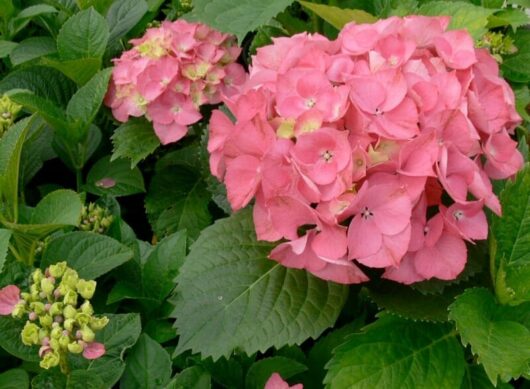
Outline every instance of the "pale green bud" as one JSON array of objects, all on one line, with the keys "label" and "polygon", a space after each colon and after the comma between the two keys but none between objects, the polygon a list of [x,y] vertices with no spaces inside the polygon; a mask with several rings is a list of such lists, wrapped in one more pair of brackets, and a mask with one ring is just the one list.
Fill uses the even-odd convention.
[{"label": "pale green bud", "polygon": [[31,294],[26,292],[22,292],[21,294],[21,298],[25,301],[27,302],[31,302],[32,301]]},{"label": "pale green bud", "polygon": [[93,308],[91,304],[87,299],[81,306],[80,308],[82,313],[86,314],[90,316],[94,314],[94,312]]},{"label": "pale green bud", "polygon": [[80,279],[77,283],[76,288],[79,294],[85,299],[91,299],[93,296],[97,285],[96,281],[91,280],[85,281],[87,280]]},{"label": "pale green bud", "polygon": [[74,319],[77,313],[77,310],[71,305],[66,305],[63,310],[63,316],[67,319]]},{"label": "pale green bud", "polygon": [[38,302],[33,302],[29,304],[30,309],[38,315],[40,316],[41,315],[45,313],[45,306],[42,302],[36,301]]},{"label": "pale green bud", "polygon": [[55,288],[55,286],[53,282],[48,278],[43,278],[40,283],[41,289],[47,295],[51,295],[53,292]]},{"label": "pale green bud", "polygon": [[67,263],[64,261],[49,266],[48,270],[50,275],[51,275],[56,278],[62,277],[67,269]]},{"label": "pale green bud", "polygon": [[87,314],[83,313],[77,313],[75,319],[80,326],[86,325],[89,324],[90,320],[91,320],[91,316]]},{"label": "pale green bud", "polygon": [[56,339],[58,340],[62,335],[62,333],[63,329],[59,327],[56,327],[52,329],[50,333],[50,338],[52,339]]},{"label": "pale green bud", "polygon": [[51,305],[50,311],[49,311],[52,316],[62,315],[64,306],[64,304],[60,302],[56,302]]},{"label": "pale green bud", "polygon": [[69,290],[65,295],[63,301],[64,304],[67,305],[71,305],[76,306],[77,304],[78,297],[77,293],[72,290]]},{"label": "pale green bud", "polygon": [[70,343],[70,338],[67,336],[61,335],[61,337],[59,339],[59,343],[62,349],[67,349]]},{"label": "pale green bud", "polygon": [[65,329],[71,332],[73,331],[74,326],[76,322],[75,319],[68,319],[64,321],[63,325]]},{"label": "pale green bud", "polygon": [[24,302],[20,302],[22,303],[19,303],[14,307],[12,312],[11,315],[13,318],[17,318],[20,319],[26,312],[26,305]]},{"label": "pale green bud", "polygon": [[30,288],[30,292],[32,296],[32,297],[37,296],[37,298],[38,298],[40,291],[40,281],[37,285],[37,283],[31,285]]},{"label": "pale green bud", "polygon": [[109,320],[106,316],[105,316],[97,318],[93,317],[92,317],[90,322],[90,326],[93,330],[97,331],[102,329],[108,324]]},{"label": "pale green bud", "polygon": [[44,356],[41,362],[40,361],[40,366],[45,369],[49,369],[53,367],[58,366],[60,361],[60,356],[58,352],[56,351],[48,351]]},{"label": "pale green bud", "polygon": [[35,284],[41,283],[40,282],[44,277],[43,273],[40,269],[36,269],[32,274],[32,279]]},{"label": "pale green bud", "polygon": [[51,327],[53,323],[53,319],[51,315],[47,314],[39,316],[39,323],[44,327]]},{"label": "pale green bud", "polygon": [[35,324],[28,321],[25,325],[23,329],[21,335],[22,343],[28,346],[35,345],[39,344],[39,327]]},{"label": "pale green bud", "polygon": [[49,342],[50,347],[54,350],[59,351],[60,349],[60,344],[58,339],[51,338]]},{"label": "pale green bud", "polygon": [[85,325],[82,328],[80,331],[82,340],[88,343],[93,342],[95,338],[95,334],[94,333],[89,327]]},{"label": "pale green bud", "polygon": [[74,270],[69,268],[67,268],[64,273],[62,279],[62,283],[71,288],[72,289],[74,289],[79,279],[78,273]]},{"label": "pale green bud", "polygon": [[84,348],[82,345],[77,342],[70,342],[67,347],[69,352],[73,353],[74,354],[78,354],[83,352]]},{"label": "pale green bud", "polygon": [[38,332],[38,334],[39,344],[43,343],[42,342],[45,338],[49,338],[49,331],[47,330],[48,329],[40,328]]}]

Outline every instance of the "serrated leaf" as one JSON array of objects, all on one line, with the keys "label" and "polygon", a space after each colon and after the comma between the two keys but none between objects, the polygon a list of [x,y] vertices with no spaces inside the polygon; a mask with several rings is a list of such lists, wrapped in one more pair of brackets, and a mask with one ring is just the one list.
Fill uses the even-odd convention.
[{"label": "serrated leaf", "polygon": [[3,270],[7,257],[8,253],[8,249],[9,243],[12,233],[10,230],[4,229],[0,229],[0,275],[3,271]]},{"label": "serrated leaf", "polygon": [[160,142],[154,131],[151,123],[141,119],[131,119],[117,128],[111,138],[114,147],[112,156],[112,160],[119,158],[130,159],[132,168],[149,155],[153,153],[160,144]]},{"label": "serrated leaf", "polygon": [[176,334],[173,327],[172,322],[166,319],[157,319],[155,320],[151,320],[146,323],[144,330],[144,332],[156,341],[162,344],[167,342],[176,338]]},{"label": "serrated leaf", "polygon": [[54,69],[43,66],[30,66],[23,67],[18,70],[11,72],[0,81],[0,93],[4,93],[13,89],[25,89],[31,91],[36,95],[62,107],[66,107],[66,105],[77,88],[74,83],[60,72]]},{"label": "serrated leaf", "polygon": [[40,15],[48,13],[56,13],[57,11],[55,8],[49,5],[43,4],[40,4],[31,6],[25,8],[17,14],[16,19],[20,20],[22,19],[31,18]]},{"label": "serrated leaf", "polygon": [[63,25],[57,37],[57,44],[59,55],[62,60],[73,60],[83,58],[101,58],[105,51],[109,37],[109,27],[105,19],[96,11],[92,7],[78,13],[69,18]]},{"label": "serrated leaf", "polygon": [[376,17],[363,10],[341,8],[324,4],[312,3],[308,1],[302,1],[298,1],[303,7],[308,9],[339,30],[341,30],[348,22],[354,22],[358,24],[369,23],[373,23],[377,21]]},{"label": "serrated leaf", "polygon": [[73,370],[68,376],[66,385],[66,389],[104,389],[107,387],[100,377],[88,371],[84,370]]},{"label": "serrated leaf", "polygon": [[110,26],[109,46],[111,46],[131,30],[142,18],[148,10],[147,3],[143,0],[118,0],[113,2],[108,11],[106,17],[109,28]]},{"label": "serrated leaf", "polygon": [[195,240],[202,229],[211,224],[211,217],[208,207],[210,197],[201,176],[197,172],[183,166],[177,165],[162,169],[156,173],[151,182],[145,201],[145,206],[150,224],[157,236],[162,237],[177,231],[186,229],[190,239]]},{"label": "serrated leaf", "polygon": [[143,283],[145,296],[162,301],[168,296],[175,286],[175,277],[177,276],[186,256],[186,235],[182,230],[165,238],[157,244],[149,256],[143,268]]},{"label": "serrated leaf", "polygon": [[28,38],[20,42],[10,53],[10,60],[14,67],[21,64],[56,52],[56,46],[55,41],[53,38],[46,36],[37,36]]},{"label": "serrated leaf", "polygon": [[207,389],[211,388],[211,377],[209,373],[200,366],[194,366],[189,368],[185,369],[175,376],[171,381],[164,389]]},{"label": "serrated leaf", "polygon": [[63,190],[54,191],[45,196],[37,205],[33,211],[30,223],[33,224],[51,224],[68,226],[66,225],[77,226],[79,223],[83,205],[79,196],[77,193],[71,190]]},{"label": "serrated leaf", "polygon": [[108,84],[112,69],[108,68],[96,73],[89,81],[74,94],[68,104],[66,110],[68,120],[73,123],[78,127],[76,140],[80,140],[86,136],[86,132],[97,114],[102,103],[108,87]]},{"label": "serrated leaf", "polygon": [[21,157],[20,168],[20,181],[23,185],[27,185],[43,166],[44,162],[54,158],[56,155],[52,147],[52,142],[54,133],[52,128],[46,124],[43,120],[36,120],[35,125],[31,128],[26,137]]},{"label": "serrated leaf", "polygon": [[77,271],[82,278],[89,279],[94,279],[108,272],[132,258],[133,252],[130,248],[111,238],[106,236],[87,232],[72,232],[53,239],[48,245],[42,257],[41,265],[43,268],[57,262],[66,261],[68,265]]},{"label": "serrated leaf", "polygon": [[254,30],[261,25],[265,24],[291,4],[294,0],[273,0],[265,2],[258,0],[193,0],[193,10],[185,16],[186,20],[202,22],[221,31],[234,34],[241,44],[246,34]]},{"label": "serrated leaf", "polygon": [[38,355],[38,346],[33,346],[29,347],[24,345],[21,340],[21,333],[25,323],[21,320],[17,320],[7,316],[0,316],[0,332],[3,336],[0,336],[0,346],[9,353],[17,358],[31,362],[38,362],[40,359]]},{"label": "serrated leaf", "polygon": [[52,102],[47,99],[37,95],[32,92],[24,90],[20,91],[14,91],[9,94],[10,99],[18,104],[22,105],[28,111],[39,114],[48,124],[62,134],[68,134],[69,130],[64,111]]},{"label": "serrated leaf", "polygon": [[501,303],[517,304],[526,301],[530,301],[530,167],[528,164],[523,171],[518,174],[515,181],[507,183],[500,196],[503,213],[502,217],[493,217],[491,229],[492,235],[490,242],[493,261],[491,270],[495,280],[495,291]]},{"label": "serrated leaf", "polygon": [[111,161],[109,155],[96,162],[89,172],[86,181],[85,190],[96,195],[125,196],[145,192],[144,180],[141,171],[137,168],[131,169],[127,161],[122,159]]},{"label": "serrated leaf", "polygon": [[451,21],[448,29],[467,29],[473,38],[477,40],[487,31],[486,26],[488,22],[488,17],[496,11],[494,10],[485,8],[465,2],[457,1],[453,2],[439,1],[432,1],[420,7],[417,13],[423,15],[431,16],[446,15],[451,16]]},{"label": "serrated leaf", "polygon": [[136,344],[130,352],[126,360],[127,366],[120,382],[120,388],[124,389],[129,388],[156,389],[163,387],[170,381],[172,370],[170,356],[162,346],[145,334],[142,334]]},{"label": "serrated leaf", "polygon": [[489,17],[487,27],[491,29],[504,26],[509,26],[515,31],[519,27],[529,24],[530,20],[529,16],[521,9],[513,9],[504,9],[497,12]]},{"label": "serrated leaf", "polygon": [[200,352],[204,358],[210,356],[215,360],[223,356],[228,357],[236,348],[250,354],[273,347],[279,348],[286,345],[299,344],[309,338],[315,338],[334,323],[346,299],[347,287],[318,279],[305,271],[286,268],[266,258],[273,246],[265,242],[257,242],[250,210],[245,210],[217,222],[202,232],[180,270],[177,280],[175,316],[177,332],[180,336],[176,354],[190,349],[194,352]]},{"label": "serrated leaf", "polygon": [[496,304],[494,297],[489,291],[483,288],[476,288],[468,290],[457,298],[450,308],[449,318],[455,322],[464,346],[470,344],[472,352],[478,357],[478,362],[482,364],[492,384],[496,385],[498,376],[504,381],[530,373],[529,365],[530,361],[530,330],[523,323],[513,320],[516,318],[521,319],[523,311],[528,314],[530,306],[528,303],[517,307],[500,306]]},{"label": "serrated leaf", "polygon": [[3,389],[24,389],[29,388],[29,377],[27,372],[22,369],[19,368],[15,369],[8,370],[0,374],[0,387]]},{"label": "serrated leaf", "polygon": [[334,355],[326,367],[328,371],[325,381],[326,387],[335,389],[346,388],[364,388],[369,389],[380,386],[386,388],[424,388],[453,389],[459,387],[464,373],[465,362],[463,348],[459,345],[451,326],[446,324],[414,322],[391,316],[383,316],[359,334],[354,334],[343,344],[334,350]]},{"label": "serrated leaf", "polygon": [[295,360],[281,356],[275,356],[262,359],[254,363],[249,369],[246,376],[245,387],[249,389],[262,388],[273,373],[279,373],[284,380],[286,380],[307,370],[307,366]]},{"label": "serrated leaf", "polygon": [[478,365],[467,365],[466,368],[465,373],[460,389],[512,389],[512,386],[503,382],[499,383],[495,386],[491,383],[482,366]]}]

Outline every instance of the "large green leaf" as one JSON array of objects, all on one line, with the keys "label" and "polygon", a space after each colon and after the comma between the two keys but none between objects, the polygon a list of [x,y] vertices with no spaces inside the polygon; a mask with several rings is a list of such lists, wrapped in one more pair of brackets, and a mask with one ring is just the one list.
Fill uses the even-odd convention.
[{"label": "large green leaf", "polygon": [[530,18],[523,10],[519,9],[504,9],[497,12],[489,17],[489,21],[487,27],[491,29],[504,26],[511,26],[514,31],[519,27],[526,25],[530,23]]},{"label": "large green leaf", "polygon": [[18,43],[9,41],[1,40],[0,41],[0,58],[4,58],[9,56],[13,50],[17,47]]},{"label": "large green leaf", "polygon": [[503,306],[497,305],[493,296],[488,290],[481,288],[474,288],[467,291],[458,297],[450,307],[449,318],[455,322],[463,344],[466,345],[470,344],[472,352],[478,357],[478,362],[482,364],[491,382],[496,385],[498,375],[504,382],[525,374],[530,374],[530,330],[527,326],[529,321],[524,318],[530,313],[530,303],[523,304],[516,307]]},{"label": "large green leaf", "polygon": [[356,22],[357,24],[377,22],[377,18],[367,12],[362,10],[344,9],[323,4],[314,3],[307,1],[297,1],[302,5],[319,16],[334,27],[340,30],[344,27],[344,25],[350,22]]},{"label": "large green leaf", "polygon": [[100,69],[102,62],[102,58],[94,58],[94,57],[60,61],[58,56],[49,56],[41,58],[41,62],[42,64],[55,69],[63,73],[67,77],[79,85],[83,85],[91,79],[96,72]]},{"label": "large green leaf", "polygon": [[530,31],[525,29],[519,29],[515,35],[514,40],[514,44],[517,48],[517,51],[514,55],[508,56],[504,59],[502,66],[503,76],[514,82],[526,83],[530,82],[530,69],[528,65],[530,58]]},{"label": "large green leaf", "polygon": [[10,55],[10,59],[13,65],[15,66],[52,53],[56,52],[56,45],[53,38],[46,36],[34,36],[26,39],[20,42],[18,46],[11,51]]},{"label": "large green leaf", "polygon": [[171,358],[167,351],[158,343],[145,334],[142,334],[136,344],[130,352],[126,360],[127,366],[120,382],[120,388],[126,389],[131,388],[154,389],[163,388],[170,380],[172,371],[171,364]]},{"label": "large green leaf", "polygon": [[0,94],[13,89],[26,89],[32,92],[38,96],[48,100],[52,103],[65,107],[77,88],[71,80],[66,77],[59,71],[43,66],[27,66],[15,71],[11,72],[0,81]]},{"label": "large green leaf", "polygon": [[518,304],[524,301],[530,301],[530,167],[528,166],[518,175],[516,181],[508,182],[500,196],[503,212],[503,217],[494,217],[491,228],[492,232],[491,242],[492,274],[495,280],[495,288],[497,296],[502,303]]},{"label": "large green leaf", "polygon": [[128,159],[131,161],[131,169],[153,152],[160,145],[160,141],[154,132],[152,124],[144,119],[131,119],[117,128],[111,138],[114,148],[111,160],[119,158]]},{"label": "large green leaf", "polygon": [[69,127],[63,109],[47,99],[27,90],[14,90],[9,95],[11,100],[23,106],[28,111],[39,114],[45,121],[59,133],[65,135],[69,133]]},{"label": "large green leaf", "polygon": [[0,387],[3,389],[24,389],[29,388],[29,378],[28,374],[25,370],[17,368],[18,369],[12,369],[4,372],[0,374]]},{"label": "large green leaf", "polygon": [[446,15],[451,16],[451,21],[448,29],[467,29],[474,39],[478,39],[487,31],[486,26],[488,22],[488,17],[493,14],[495,10],[474,5],[466,2],[458,1],[453,2],[441,1],[434,1],[426,3],[418,9],[418,14],[431,16]]},{"label": "large green leaf", "polygon": [[467,365],[465,373],[460,389],[513,389],[512,385],[501,382],[494,386],[489,379],[484,370],[482,366],[478,365]]},{"label": "large green leaf", "polygon": [[293,0],[272,0],[268,1],[254,0],[193,0],[193,10],[184,17],[189,20],[199,21],[209,25],[221,31],[231,33],[237,36],[239,42],[242,42],[246,34],[269,21],[293,2]]},{"label": "large green leaf", "polygon": [[65,225],[77,226],[80,220],[83,205],[79,196],[75,191],[61,189],[63,190],[57,190],[46,195],[37,205],[32,213],[31,224],[44,224]]},{"label": "large green leaf", "polygon": [[143,0],[118,0],[113,2],[109,9],[106,17],[109,28],[110,26],[109,46],[111,46],[121,38],[137,24],[148,10],[147,3]]},{"label": "large green leaf", "polygon": [[107,387],[100,377],[86,370],[75,370],[69,373],[67,378],[66,389],[103,389],[107,388]]},{"label": "large green leaf", "polygon": [[24,326],[24,322],[7,316],[0,316],[0,346],[12,355],[18,358],[26,361],[35,362],[39,361],[38,350],[38,346],[25,346],[21,340],[21,333]]},{"label": "large green leaf", "polygon": [[62,27],[57,37],[57,44],[59,55],[62,60],[73,60],[83,58],[101,58],[105,51],[109,37],[109,27],[105,19],[96,11],[92,7],[78,13],[68,19]]},{"label": "large green leaf", "polygon": [[383,387],[388,389],[417,388],[455,389],[459,387],[464,374],[465,361],[463,350],[456,338],[452,326],[445,324],[423,323],[406,320],[386,314],[359,334],[354,334],[343,344],[335,349],[333,357],[327,365],[328,373],[325,380],[328,388],[367,388]]},{"label": "large green leaf", "polygon": [[58,237],[52,240],[47,247],[43,255],[41,267],[45,267],[51,264],[62,261],[66,261],[68,265],[77,271],[82,278],[89,279],[94,279],[108,272],[132,258],[133,252],[130,248],[111,238],[106,236],[87,232],[73,232]]},{"label": "large green leaf", "polygon": [[199,366],[194,366],[189,368],[185,369],[176,375],[171,381],[164,389],[207,389],[211,388],[211,377],[209,373],[203,368]]},{"label": "large green leaf", "polygon": [[99,159],[89,172],[87,178],[85,188],[88,192],[98,195],[125,196],[144,192],[145,188],[142,173],[138,168],[131,169],[127,161],[122,159],[111,161],[109,156]]},{"label": "large green leaf", "polygon": [[333,325],[345,301],[347,290],[345,286],[323,281],[302,270],[289,269],[266,258],[273,246],[265,242],[257,242],[250,210],[245,210],[217,222],[202,232],[180,270],[177,280],[175,317],[177,331],[180,336],[176,352],[180,353],[188,349],[201,353],[203,357],[211,356],[215,360],[223,356],[228,357],[236,348],[248,354],[266,350],[271,347],[279,348],[285,345],[299,344],[309,338],[316,338],[327,328]]},{"label": "large green leaf", "polygon": [[199,173],[180,164],[162,169],[156,173],[151,182],[145,201],[145,206],[149,220],[154,232],[160,237],[170,234],[179,230],[186,229],[190,238],[195,240],[203,228],[211,224],[211,217],[208,207],[210,196]]}]

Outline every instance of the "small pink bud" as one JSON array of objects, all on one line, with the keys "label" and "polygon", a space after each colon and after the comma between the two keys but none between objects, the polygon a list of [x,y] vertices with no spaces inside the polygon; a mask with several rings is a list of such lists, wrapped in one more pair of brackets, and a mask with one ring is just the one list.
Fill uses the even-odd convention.
[{"label": "small pink bud", "polygon": [[60,316],[55,316],[54,320],[55,322],[61,324],[59,323],[63,323],[64,319],[63,316],[62,316],[58,315]]},{"label": "small pink bud", "polygon": [[46,311],[48,312],[51,308],[51,304],[49,303],[47,303],[47,305],[46,303],[44,307],[45,311]]},{"label": "small pink bud", "polygon": [[34,312],[30,312],[29,315],[29,320],[31,321],[35,321],[37,318],[38,317],[36,313]]}]

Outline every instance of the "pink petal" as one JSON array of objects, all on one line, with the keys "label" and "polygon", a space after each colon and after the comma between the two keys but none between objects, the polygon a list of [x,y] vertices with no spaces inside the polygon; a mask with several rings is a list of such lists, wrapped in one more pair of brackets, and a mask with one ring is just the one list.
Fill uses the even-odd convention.
[{"label": "pink petal", "polygon": [[13,310],[20,300],[20,290],[17,286],[13,285],[8,285],[0,290],[0,315],[6,316],[11,314]]},{"label": "pink petal", "polygon": [[228,199],[233,209],[234,210],[238,210],[246,206],[255,194],[258,185],[260,181],[259,169],[260,167],[260,162],[257,158],[247,155],[242,155],[228,162],[226,166],[225,182],[227,190]]},{"label": "pink petal", "polygon": [[356,259],[366,257],[375,253],[381,248],[383,241],[381,233],[373,220],[364,220],[361,215],[356,215],[351,222],[348,229],[348,238],[349,258]]},{"label": "pink petal", "polygon": [[91,342],[93,343],[88,343],[85,347],[83,353],[83,357],[90,360],[97,359],[104,355],[106,351],[105,348],[104,344],[96,342]]}]

